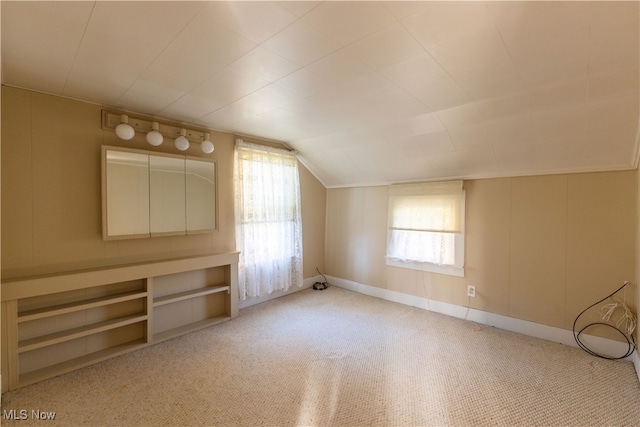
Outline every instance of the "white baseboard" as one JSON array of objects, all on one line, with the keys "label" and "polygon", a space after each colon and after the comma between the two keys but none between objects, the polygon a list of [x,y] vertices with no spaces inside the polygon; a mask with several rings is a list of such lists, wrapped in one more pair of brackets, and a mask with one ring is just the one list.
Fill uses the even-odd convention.
[{"label": "white baseboard", "polygon": [[[529,336],[567,345],[577,347],[572,331],[493,313],[410,295],[331,276],[327,276],[330,284],[359,293],[455,317]],[[606,354],[625,354],[628,350],[628,345],[624,343],[591,335],[582,334],[580,339],[595,352]],[[633,362],[640,379],[640,362],[636,351],[634,354],[624,359]]]},{"label": "white baseboard", "polygon": [[314,283],[324,281],[321,276],[315,276],[313,277],[304,279],[302,287],[293,286],[286,291],[275,291],[270,294],[259,297],[250,297],[244,300],[239,302],[239,309],[242,309],[261,303],[277,298],[312,287]]},{"label": "white baseboard", "polygon": [[632,359],[635,369],[639,382],[640,380],[640,357],[638,353],[638,352],[637,348],[632,357]]}]

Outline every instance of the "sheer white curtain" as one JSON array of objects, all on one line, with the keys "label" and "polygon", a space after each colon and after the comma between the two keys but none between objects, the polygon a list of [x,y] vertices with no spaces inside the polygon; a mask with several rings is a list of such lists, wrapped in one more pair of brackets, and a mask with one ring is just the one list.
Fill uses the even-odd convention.
[{"label": "sheer white curtain", "polygon": [[235,146],[234,169],[236,239],[237,248],[240,252],[239,275],[239,294],[241,299],[269,294],[277,290],[286,290],[293,286],[302,286],[302,238],[300,193],[297,160],[295,154],[286,150],[244,142],[238,139]]}]

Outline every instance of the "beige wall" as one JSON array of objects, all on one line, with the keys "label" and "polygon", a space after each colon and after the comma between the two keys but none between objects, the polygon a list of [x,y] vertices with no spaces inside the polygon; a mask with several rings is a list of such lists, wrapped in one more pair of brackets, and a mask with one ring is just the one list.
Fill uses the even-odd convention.
[{"label": "beige wall", "polygon": [[320,181],[313,176],[306,167],[299,163],[299,171],[301,191],[303,234],[303,275],[305,278],[317,276],[318,272],[316,269],[323,273],[325,269],[325,246],[324,241],[325,235],[326,189]]},{"label": "beige wall", "polygon": [[[217,253],[235,250],[232,177],[234,135],[212,131],[215,150],[211,155],[202,155],[196,143],[185,154],[212,158],[217,161],[219,201],[218,216],[219,229],[211,233],[186,236],[156,237],[149,239],[102,241],[101,232],[101,145],[110,145],[178,153],[170,142],[156,148],[148,145],[143,136],[137,135],[131,142],[118,139],[113,131],[101,129],[101,106],[8,87],[2,87],[2,131],[4,138],[2,157],[2,273],[4,278],[100,265],[113,265],[132,260],[151,260],[207,252]],[[305,260],[304,277],[315,276],[315,266],[324,267],[324,207],[327,190],[301,165],[301,190],[303,194],[303,223]]]},{"label": "beige wall", "polygon": [[[329,275],[369,285],[464,306],[469,303],[472,308],[570,330],[574,319],[582,309],[613,291],[625,280],[636,282],[636,230],[638,222],[636,203],[637,171],[621,172],[595,173],[478,180],[466,181],[466,232],[465,263],[466,277],[462,278],[385,266],[387,200],[387,187],[373,187],[330,189],[327,196],[326,268]],[[635,285],[627,291],[627,304],[636,309]],[[469,300],[465,290],[468,283],[476,286],[477,297]]]},{"label": "beige wall", "polygon": [[[640,285],[640,196],[637,196],[637,230],[636,257],[636,271],[635,284],[634,289],[636,289],[636,307],[640,307],[640,294],[637,290]],[[636,343],[640,343],[640,329],[637,324],[636,329]],[[637,170],[637,191],[640,191],[640,170]],[[636,356],[640,362],[640,349],[636,348]],[[638,371],[638,375],[640,378],[640,371]],[[637,309],[636,314],[638,315]]]},{"label": "beige wall", "polygon": [[[1,198],[1,188],[0,190],[0,241],[1,243],[2,236],[1,217],[2,219],[1,206],[2,205]],[[0,363],[6,356],[6,349],[3,345],[0,351]],[[0,177],[2,172],[1,161],[2,155],[1,138],[2,132],[0,127]],[[2,320],[0,320],[0,341],[5,338],[3,332],[2,324]],[[2,107],[1,109],[2,100],[1,91],[0,94],[0,119],[2,116]],[[1,259],[2,249],[0,242],[0,270],[1,272],[2,263]],[[0,374],[0,391],[5,389],[1,387],[2,381],[1,375],[2,377],[3,370]],[[4,314],[0,308],[0,319],[3,319]],[[2,69],[1,52],[0,53],[0,70]],[[0,288],[0,298],[1,296],[1,286]],[[1,6],[0,8],[0,16],[1,14]],[[1,41],[0,42],[0,46],[2,46]],[[1,401],[1,394],[0,396],[0,403]],[[1,16],[0,19],[1,22]],[[1,71],[0,72],[1,77]],[[1,177],[0,180],[1,183]]]}]

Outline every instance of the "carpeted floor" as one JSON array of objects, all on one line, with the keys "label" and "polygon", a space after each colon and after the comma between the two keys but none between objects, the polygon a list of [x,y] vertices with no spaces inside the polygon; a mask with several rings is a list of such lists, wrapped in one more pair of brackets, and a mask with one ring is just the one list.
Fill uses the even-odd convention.
[{"label": "carpeted floor", "polygon": [[[596,359],[578,349],[491,328],[331,287],[323,291],[306,290],[243,310],[237,319],[3,395],[3,425],[126,426],[329,426],[534,425],[565,426],[640,425],[640,387],[632,363]],[[55,412],[55,420],[46,422],[34,419],[32,411]],[[12,421],[5,419],[12,409],[16,415],[27,414],[26,420]]]}]

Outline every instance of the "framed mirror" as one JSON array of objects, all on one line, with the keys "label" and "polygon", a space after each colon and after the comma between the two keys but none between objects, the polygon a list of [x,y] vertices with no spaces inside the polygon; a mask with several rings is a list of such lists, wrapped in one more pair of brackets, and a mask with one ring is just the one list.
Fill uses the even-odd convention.
[{"label": "framed mirror", "polygon": [[193,158],[185,156],[114,147],[103,146],[102,152],[103,240],[149,237],[207,232],[217,229],[217,184],[216,163],[207,159]]}]

